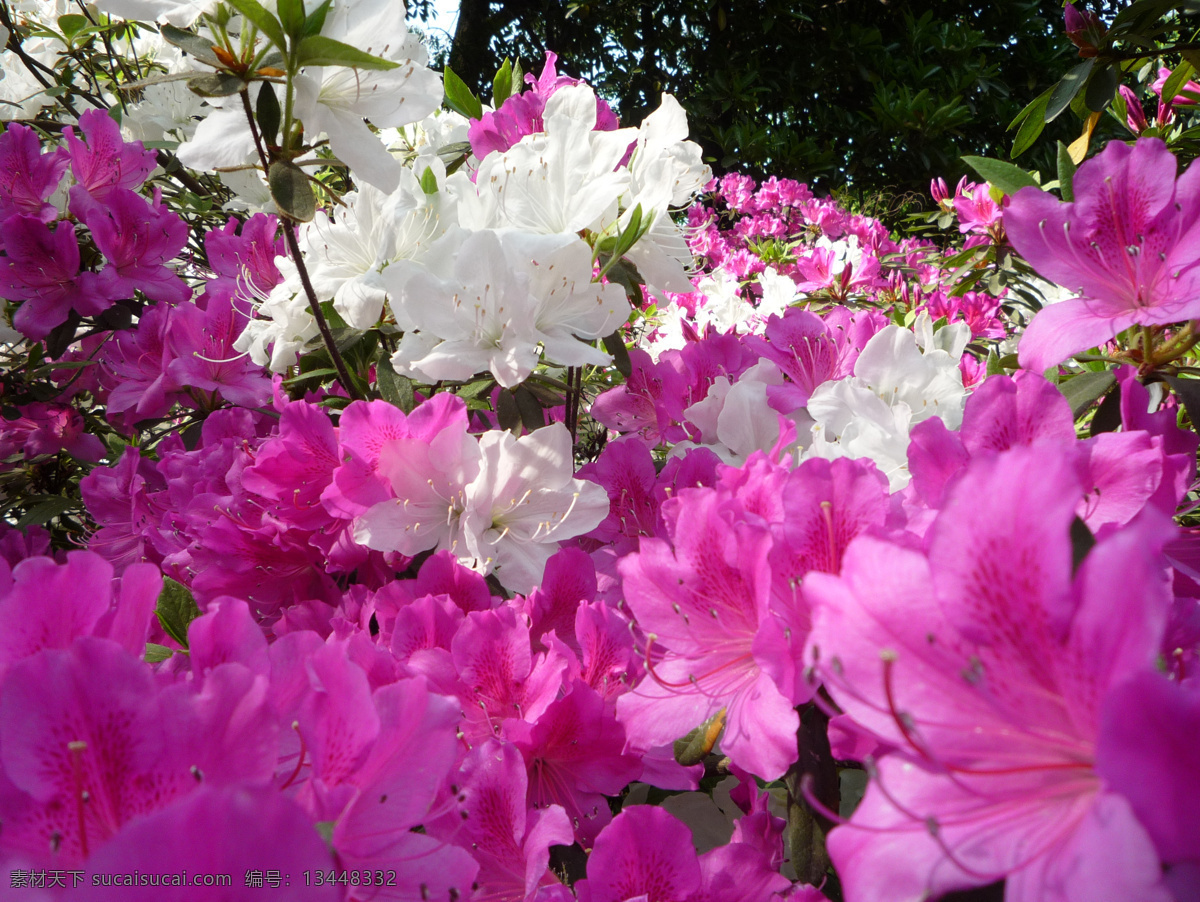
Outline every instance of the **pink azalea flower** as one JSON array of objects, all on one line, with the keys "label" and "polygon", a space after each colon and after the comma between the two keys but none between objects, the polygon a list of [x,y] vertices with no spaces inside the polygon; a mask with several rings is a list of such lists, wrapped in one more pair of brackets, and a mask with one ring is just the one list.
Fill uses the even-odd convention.
[{"label": "pink azalea flower", "polygon": [[10,123],[0,137],[0,222],[15,214],[26,215],[47,223],[57,218],[57,209],[46,200],[56,190],[69,159],[67,153],[60,147],[43,154],[37,134],[32,128],[16,123]]},{"label": "pink azalea flower", "polygon": [[189,232],[187,224],[177,215],[162,204],[161,194],[156,191],[152,204],[133,191],[118,187],[106,194],[102,202],[85,192],[80,185],[71,190],[70,211],[91,230],[94,242],[110,263],[99,273],[99,280],[113,297],[131,297],[134,290],[140,290],[153,300],[175,304],[190,300],[193,292],[168,263],[185,246]]},{"label": "pink azalea flower", "polygon": [[1075,175],[1075,203],[1063,203],[1036,188],[1020,189],[1005,212],[1004,227],[1015,249],[1042,275],[1077,292],[1078,297],[1049,306],[1038,312],[1020,340],[1020,365],[1038,372],[1105,341],[1133,325],[1171,324],[1200,315],[1200,168],[1193,167],[1176,181],[1176,159],[1158,139],[1141,139],[1132,147],[1114,140],[1100,154],[1083,164]]},{"label": "pink azalea flower", "polygon": [[96,200],[105,201],[115,189],[131,190],[140,186],[156,166],[155,153],[144,149],[140,141],[125,143],[121,137],[119,126],[106,110],[92,109],[80,115],[79,126],[85,140],[80,140],[70,125],[63,130],[63,137],[69,153],[73,175],[81,187]]},{"label": "pink azalea flower", "polygon": [[570,817],[575,836],[585,849],[590,848],[597,835],[612,818],[605,796],[616,796],[642,774],[642,765],[637,755],[624,753],[625,733],[599,694],[582,682],[574,682],[563,697],[551,703],[535,722],[509,720],[505,727],[506,737],[522,752],[529,774],[529,807],[540,809],[559,804]]},{"label": "pink azalea flower", "polygon": [[[861,537],[850,546],[840,578],[812,573],[803,587],[815,613],[808,654],[833,698],[856,722],[896,749],[875,762],[876,775],[851,822],[832,831],[828,844],[849,902],[925,898],[1007,877],[1007,900],[1167,899],[1155,850],[1125,799],[1096,772],[1097,739],[1107,696],[1122,681],[1153,668],[1170,598],[1158,553],[1171,531],[1167,520],[1154,511],[1101,539],[1073,576],[1070,530],[1081,489],[1070,465],[1051,446],[1016,449],[972,462],[925,539],[927,554],[872,537]],[[988,517],[977,516],[978,498],[989,498]]]},{"label": "pink azalea flower", "polygon": [[513,745],[490,740],[475,748],[467,757],[460,772],[461,783],[457,794],[458,814],[450,828],[434,828],[436,833],[449,832],[455,841],[469,846],[479,866],[476,892],[471,898],[485,902],[531,902],[541,886],[553,886],[559,882],[548,870],[550,845],[571,845],[573,837],[569,818],[558,805],[532,810],[526,804],[527,776],[520,752]]},{"label": "pink azalea flower", "polygon": [[[311,821],[297,805],[272,789],[204,787],[155,813],[133,822],[91,859],[79,885],[62,896],[72,902],[179,902],[203,898],[242,902],[253,902],[272,890],[253,886],[245,877],[250,872],[274,872],[290,876],[287,897],[302,902],[335,902],[342,897],[337,885],[316,885],[300,876],[306,871],[332,871],[336,864]],[[186,874],[189,880],[208,875],[230,875],[229,887],[201,889],[199,884],[129,886],[114,882],[114,875],[137,874],[157,882]]]},{"label": "pink azalea flower", "polygon": [[[467,135],[475,156],[481,159],[493,151],[505,152],[527,135],[543,131],[542,117],[547,99],[559,89],[568,86],[579,84],[579,79],[558,75],[556,70],[557,54],[547,50],[543,71],[536,79],[531,73],[525,74],[525,80],[533,89],[512,95],[497,110],[485,112],[481,119],[472,121]],[[596,130],[616,130],[619,122],[606,101],[596,97]]]},{"label": "pink azalea flower", "polygon": [[70,222],[59,223],[52,232],[40,219],[24,215],[13,215],[0,223],[0,242],[8,255],[0,260],[0,293],[9,300],[23,301],[13,318],[14,328],[33,340],[43,339],[57,326],[66,321],[71,309],[87,317],[103,312],[117,295],[91,271],[80,272],[80,251],[74,227]]},{"label": "pink azalea flower", "polygon": [[792,705],[769,674],[770,662],[787,652],[783,629],[772,628],[775,615],[770,611],[771,573],[767,558],[773,542],[769,528],[726,493],[694,488],[680,493],[665,506],[673,540],[643,539],[638,553],[626,556],[619,564],[628,605],[649,641],[645,651],[648,674],[632,691],[619,697],[616,708],[634,746],[646,748],[671,742],[726,708],[728,721],[721,747],[737,765],[767,779],[779,778],[796,756],[795,731],[799,722]]}]

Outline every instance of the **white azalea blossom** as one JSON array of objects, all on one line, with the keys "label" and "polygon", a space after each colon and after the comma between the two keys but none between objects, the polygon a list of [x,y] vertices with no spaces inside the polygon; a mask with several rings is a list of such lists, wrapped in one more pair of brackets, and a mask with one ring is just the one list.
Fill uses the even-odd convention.
[{"label": "white azalea blossom", "polygon": [[482,463],[478,441],[467,432],[467,423],[461,422],[443,429],[430,440],[406,437],[388,441],[380,451],[378,473],[390,482],[395,497],[374,505],[355,519],[352,528],[355,541],[380,551],[397,551],[410,556],[429,549],[448,550],[454,553],[466,553],[461,540],[460,520],[466,505],[465,487],[476,479]]},{"label": "white azalea blossom", "polygon": [[465,489],[465,510],[461,518],[462,537],[472,566],[480,573],[494,573],[503,586],[511,591],[527,594],[540,582],[547,559],[559,548],[559,542],[594,529],[609,513],[608,493],[598,484],[573,478],[572,438],[563,424],[556,423],[519,438],[506,431],[491,430],[478,439],[482,462],[477,478]]},{"label": "white azalea blossom", "polygon": [[596,339],[616,329],[628,314],[628,305],[620,286],[591,283],[591,256],[584,242],[571,235],[535,235],[509,230],[476,232],[449,238],[426,258],[430,266],[416,270],[396,263],[383,273],[398,319],[407,331],[392,361],[398,371],[427,381],[467,379],[479,371],[490,371],[503,387],[518,385],[533,371],[543,347],[549,359],[567,365],[608,362],[609,356],[575,338]]},{"label": "white azalea blossom", "polygon": [[930,328],[924,354],[913,331],[890,325],[871,338],[857,360],[853,377],[823,384],[814,391],[807,408],[815,423],[812,428],[812,442],[804,456],[832,459],[842,457],[873,459],[888,479],[893,492],[906,486],[910,478],[907,461],[910,428],[917,423],[937,415],[952,429],[960,427],[967,394],[957,362],[966,343],[961,331],[966,325],[945,326],[935,338]]},{"label": "white azalea blossom", "polygon": [[401,168],[378,136],[362,120],[367,119],[379,127],[395,127],[423,119],[440,106],[443,94],[440,76],[427,67],[427,53],[419,38],[406,30],[404,5],[393,0],[346,0],[332,9],[321,34],[399,65],[383,71],[340,67],[314,67],[297,79],[297,112],[311,140],[321,133],[327,134],[333,152],[355,175],[388,194],[397,187]]},{"label": "white azalea blossom", "polygon": [[574,233],[587,228],[599,231],[617,220],[618,199],[626,192],[631,177],[627,168],[617,166],[636,135],[635,130],[595,131],[595,94],[585,85],[562,88],[547,100],[543,117],[545,132],[528,135],[504,153],[492,152],[480,164],[476,179],[477,195],[463,199],[460,207],[462,226],[473,229],[510,227],[541,234]]},{"label": "white azalea blossom", "polygon": [[320,332],[302,288],[297,269],[293,261],[280,255],[274,259],[283,279],[256,308],[256,317],[249,322],[234,344],[236,350],[248,353],[255,363],[268,366],[274,372],[279,373],[296,364],[298,351]]}]

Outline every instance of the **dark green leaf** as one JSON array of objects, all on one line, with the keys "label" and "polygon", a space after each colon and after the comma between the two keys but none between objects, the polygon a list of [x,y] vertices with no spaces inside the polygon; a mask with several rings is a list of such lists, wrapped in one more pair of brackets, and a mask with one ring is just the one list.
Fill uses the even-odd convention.
[{"label": "dark green leaf", "polygon": [[305,13],[303,0],[277,0],[277,10],[279,20],[284,32],[293,42],[299,40],[303,35],[305,24]]},{"label": "dark green leaf", "polygon": [[498,109],[513,92],[512,68],[510,60],[506,57],[493,79],[493,95],[492,99],[493,107]]},{"label": "dark green leaf", "polygon": [[202,97],[219,97],[230,96],[244,90],[247,85],[240,77],[222,72],[199,75],[188,80],[187,86],[194,93]]},{"label": "dark green leaf", "polygon": [[73,308],[68,314],[67,320],[52,330],[45,339],[47,357],[55,358],[63,356],[68,347],[72,343],[81,320],[81,315]]},{"label": "dark green leaf", "polygon": [[303,32],[303,36],[315,35],[319,34],[323,27],[328,12],[331,6],[332,0],[324,0],[306,19]]},{"label": "dark green leaf", "polygon": [[272,85],[267,82],[262,82],[256,103],[256,119],[264,142],[268,145],[276,144],[282,117],[280,105]]},{"label": "dark green leaf", "polygon": [[1049,102],[1050,94],[1049,89],[1032,102],[1014,121],[1014,125],[1019,121],[1020,125],[1011,150],[1011,158],[1016,159],[1032,146],[1045,127],[1044,113]]},{"label": "dark green leaf", "polygon": [[188,588],[168,577],[163,577],[163,586],[158,599],[155,613],[165,632],[184,649],[188,648],[187,634],[189,624],[202,614]]},{"label": "dark green leaf", "polygon": [[1115,377],[1111,371],[1102,372],[1086,372],[1061,382],[1057,387],[1069,402],[1074,417],[1078,418],[1099,398],[1104,394],[1115,381]]},{"label": "dark green leaf", "polygon": [[965,156],[961,159],[989,183],[1010,195],[1025,187],[1041,188],[1038,182],[1028,173],[1016,165],[1005,161],[975,156]]},{"label": "dark green leaf", "polygon": [[513,390],[513,396],[520,414],[521,420],[526,430],[532,432],[545,426],[545,420],[541,405],[535,395],[525,385],[520,385]]},{"label": "dark green leaf", "polygon": [[307,222],[313,219],[316,209],[315,197],[307,175],[295,164],[283,161],[278,161],[270,165],[268,181],[271,195],[281,213],[298,222]]},{"label": "dark green leaf", "polygon": [[407,413],[411,413],[416,406],[413,381],[408,377],[397,374],[388,356],[382,356],[376,363],[376,375],[378,387],[383,399]]},{"label": "dark green leaf", "polygon": [[495,410],[500,428],[512,432],[517,435],[521,434],[522,425],[520,412],[514,396],[511,390],[502,390],[497,397]]},{"label": "dark green leaf", "polygon": [[1088,109],[1094,112],[1101,112],[1109,105],[1117,91],[1120,81],[1120,73],[1118,67],[1106,65],[1096,70],[1088,81],[1085,93],[1085,102]]},{"label": "dark green leaf", "polygon": [[1095,63],[1095,58],[1088,58],[1071,69],[1053,88],[1043,118],[1046,123],[1051,122],[1069,106],[1084,85]]},{"label": "dark green leaf", "polygon": [[1168,103],[1178,95],[1183,86],[1194,73],[1196,69],[1185,59],[1173,70],[1164,84],[1161,95],[1164,101]]},{"label": "dark green leaf", "polygon": [[77,503],[72,499],[60,496],[47,496],[29,509],[16,521],[16,528],[23,529],[29,526],[41,525],[73,508],[77,508]]},{"label": "dark green leaf", "polygon": [[286,43],[284,31],[278,19],[263,7],[255,0],[225,0],[228,4],[240,13],[282,51],[286,51]]},{"label": "dark green leaf", "polygon": [[1104,432],[1113,432],[1122,426],[1120,383],[1115,383],[1113,387],[1104,397],[1094,415],[1089,427],[1089,436],[1095,436]]},{"label": "dark green leaf", "polygon": [[210,40],[165,23],[160,28],[160,32],[164,39],[188,53],[198,60],[215,67],[219,67],[223,65],[213,51],[213,44]]},{"label": "dark green leaf", "polygon": [[1077,167],[1071,158],[1067,147],[1060,140],[1057,144],[1057,173],[1060,184],[1060,193],[1063,201],[1073,202],[1073,178]]},{"label": "dark green leaf", "polygon": [[1007,372],[1000,363],[1000,356],[993,350],[989,352],[986,362],[986,376],[1003,375]]},{"label": "dark green leaf", "polygon": [[1096,539],[1086,524],[1080,517],[1076,516],[1073,521],[1070,528],[1070,536],[1072,547],[1072,555],[1073,571],[1078,569],[1092,548],[1096,543]]},{"label": "dark green leaf", "polygon": [[482,105],[480,101],[470,90],[467,86],[447,65],[444,72],[445,103],[447,107],[471,119],[477,120],[482,118]]},{"label": "dark green leaf", "polygon": [[147,663],[159,663],[170,658],[175,653],[171,648],[154,643],[146,643],[143,659]]},{"label": "dark green leaf", "polygon": [[627,379],[632,375],[632,365],[629,353],[619,329],[618,331],[604,337],[603,342],[605,348],[614,359],[614,364],[620,373]]},{"label": "dark green leaf", "polygon": [[352,46],[322,35],[310,35],[302,39],[298,48],[297,60],[300,66],[343,66],[362,69],[383,70],[397,68],[399,64],[368,53]]},{"label": "dark green leaf", "polygon": [[130,329],[133,323],[133,310],[125,304],[117,303],[103,311],[96,319],[96,323],[106,329],[117,331],[122,331]]}]

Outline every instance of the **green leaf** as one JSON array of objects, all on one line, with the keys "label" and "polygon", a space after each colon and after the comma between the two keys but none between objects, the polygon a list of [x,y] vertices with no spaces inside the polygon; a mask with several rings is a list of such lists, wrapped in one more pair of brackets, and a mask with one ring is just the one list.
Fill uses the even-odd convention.
[{"label": "green leaf", "polygon": [[69,40],[73,38],[77,33],[87,27],[88,21],[84,15],[68,14],[59,17],[57,21],[58,26],[64,36]]},{"label": "green leaf", "polygon": [[508,390],[503,390],[498,394],[495,410],[499,427],[520,436],[522,429],[522,423],[519,409],[512,391]]},{"label": "green leaf", "polygon": [[603,338],[604,347],[614,359],[614,364],[620,373],[627,379],[632,376],[632,365],[629,353],[620,331],[619,330]]},{"label": "green leaf", "polygon": [[1060,185],[1060,193],[1063,201],[1073,202],[1073,177],[1077,167],[1071,158],[1067,147],[1060,140],[1057,144],[1057,172]]},{"label": "green leaf", "polygon": [[301,39],[297,53],[298,64],[302,66],[344,66],[354,68],[377,70],[386,70],[397,68],[399,64],[368,53],[352,46],[322,35],[311,35]]},{"label": "green leaf", "polygon": [[308,222],[314,218],[316,209],[315,197],[307,175],[295,164],[283,161],[278,161],[271,164],[268,177],[270,193],[281,213],[298,222]]},{"label": "green leaf", "polygon": [[1039,184],[1028,172],[1013,164],[1005,161],[975,156],[965,156],[961,159],[989,183],[1010,195],[1025,187],[1041,188]]},{"label": "green leaf", "polygon": [[184,649],[188,648],[187,634],[189,624],[202,614],[188,588],[168,577],[164,577],[162,589],[158,598],[155,613],[165,632]]},{"label": "green leaf", "polygon": [[1078,418],[1115,383],[1115,377],[1111,371],[1102,372],[1086,372],[1063,381],[1057,386],[1069,403],[1074,417]]},{"label": "green leaf", "polygon": [[272,85],[267,82],[262,82],[256,103],[256,119],[264,142],[268,145],[276,144],[282,117],[280,105]]},{"label": "green leaf", "polygon": [[278,17],[284,32],[293,42],[301,38],[305,28],[306,20],[303,0],[277,0]]},{"label": "green leaf", "polygon": [[18,529],[23,529],[29,526],[42,525],[67,511],[77,507],[77,502],[69,498],[61,496],[45,496],[42,500],[26,511],[17,521],[15,525]]},{"label": "green leaf", "polygon": [[400,409],[407,414],[412,412],[416,405],[413,380],[396,372],[388,356],[383,356],[376,362],[376,376],[378,388],[384,400]]},{"label": "green leaf", "polygon": [[285,34],[281,24],[277,18],[254,0],[225,0],[229,5],[235,9],[246,19],[253,24],[277,47],[283,52],[287,49]]},{"label": "green leaf", "polygon": [[1000,363],[1000,358],[995,350],[990,350],[986,362],[986,376],[1000,375],[1004,375],[1006,372],[1004,368]]},{"label": "green leaf", "polygon": [[[610,281],[621,285],[625,290],[632,307],[637,308],[643,304],[642,286],[646,283],[633,263],[626,259],[621,259],[608,268],[606,278]],[[605,265],[607,261],[602,255],[600,264]]]},{"label": "green leaf", "polygon": [[1089,436],[1093,437],[1101,433],[1114,431],[1121,427],[1122,421],[1120,406],[1121,398],[1120,383],[1116,383],[1113,387],[1104,397],[1096,411],[1089,426]]},{"label": "green leaf", "polygon": [[148,642],[145,647],[144,658],[145,663],[159,663],[170,658],[174,654],[173,650],[165,646]]},{"label": "green leaf", "polygon": [[1120,81],[1119,68],[1108,65],[1104,65],[1093,73],[1088,81],[1085,93],[1085,102],[1088,109],[1094,112],[1101,112],[1109,105],[1117,91]]},{"label": "green leaf", "polygon": [[328,12],[331,6],[332,0],[324,0],[307,18],[304,25],[303,34],[305,36],[316,35],[320,33],[323,27]]},{"label": "green leaf", "polygon": [[223,65],[213,51],[213,43],[208,39],[165,23],[160,28],[160,33],[165,40],[183,50],[198,60],[218,68]]},{"label": "green leaf", "polygon": [[425,169],[420,178],[419,182],[423,192],[427,195],[432,195],[437,194],[439,190],[436,175],[431,167]]},{"label": "green leaf", "polygon": [[507,56],[495,76],[492,84],[493,92],[492,101],[494,109],[498,109],[513,92],[512,67],[510,61]]},{"label": "green leaf", "polygon": [[542,408],[535,394],[523,385],[519,385],[513,391],[513,396],[523,424],[527,431],[532,432],[545,426],[545,419]]},{"label": "green leaf", "polygon": [[1044,113],[1049,101],[1052,88],[1048,90],[1033,101],[1014,120],[1009,129],[1019,126],[1010,154],[1013,159],[1017,158],[1032,146],[1045,127]]},{"label": "green leaf", "polygon": [[1195,72],[1193,66],[1186,59],[1174,68],[1164,84],[1161,95],[1164,101],[1168,102],[1178,96],[1182,87]]},{"label": "green leaf", "polygon": [[480,101],[450,67],[446,65],[444,72],[445,103],[447,107],[471,119],[478,120],[482,118],[482,105]]},{"label": "green leaf", "polygon": [[1069,106],[1084,85],[1095,63],[1095,58],[1089,58],[1080,63],[1073,68],[1054,86],[1043,116],[1045,123],[1051,122]]},{"label": "green leaf", "polygon": [[236,75],[221,72],[200,75],[189,79],[187,83],[189,90],[201,97],[217,97],[230,96],[244,90],[247,84]]}]

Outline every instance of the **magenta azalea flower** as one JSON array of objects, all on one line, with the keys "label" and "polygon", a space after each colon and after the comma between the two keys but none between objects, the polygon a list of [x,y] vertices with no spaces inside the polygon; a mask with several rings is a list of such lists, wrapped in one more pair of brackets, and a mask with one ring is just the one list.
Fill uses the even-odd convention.
[{"label": "magenta azalea flower", "polygon": [[1074,178],[1075,203],[1063,203],[1037,188],[1025,188],[1015,194],[1003,217],[1010,243],[1041,275],[1076,292],[1078,297],[1046,307],[1033,318],[1020,343],[1020,365],[1039,372],[1109,339],[1130,326],[1174,323],[1200,316],[1200,168],[1193,167],[1176,181],[1176,160],[1160,140],[1144,138],[1131,147],[1116,140],[1078,170]]},{"label": "magenta azalea flower", "polygon": [[[917,900],[1006,878],[1008,901],[1115,899],[1165,902],[1158,857],[1130,802],[1097,773],[1097,745],[1107,701],[1120,683],[1153,669],[1170,599],[1159,551],[1170,533],[1164,517],[1151,510],[1125,528],[1107,531],[1073,576],[1070,531],[1081,487],[1071,465],[1052,445],[1012,450],[972,462],[926,537],[927,554],[864,535],[850,546],[840,578],[810,573],[803,589],[815,612],[808,653],[834,699],[856,721],[896,749],[875,762],[876,777],[850,823],[832,831],[828,845],[849,902]],[[979,498],[989,498],[988,517],[977,516]]]}]

